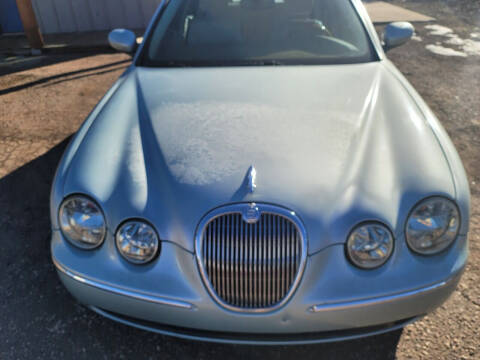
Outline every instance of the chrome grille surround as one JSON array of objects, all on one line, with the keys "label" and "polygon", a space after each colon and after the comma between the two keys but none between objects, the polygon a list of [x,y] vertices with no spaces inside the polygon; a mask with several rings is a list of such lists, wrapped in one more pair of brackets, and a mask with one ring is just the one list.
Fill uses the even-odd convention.
[{"label": "chrome grille surround", "polygon": [[304,272],[307,255],[307,238],[305,228],[295,212],[281,207],[267,204],[243,203],[221,207],[213,210],[202,219],[197,229],[196,240],[196,254],[198,266],[206,288],[217,303],[229,310],[238,312],[255,313],[274,311],[287,303],[297,288]]}]

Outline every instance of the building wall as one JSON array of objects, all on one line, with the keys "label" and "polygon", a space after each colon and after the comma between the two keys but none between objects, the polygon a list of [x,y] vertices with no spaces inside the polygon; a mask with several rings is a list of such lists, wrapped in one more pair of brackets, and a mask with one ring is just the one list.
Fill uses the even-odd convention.
[{"label": "building wall", "polygon": [[12,33],[23,32],[23,27],[19,15],[17,7],[15,0],[0,0],[0,20],[1,32],[8,33]]},{"label": "building wall", "polygon": [[32,0],[33,5],[41,31],[45,34],[79,32],[103,30],[109,30],[117,28],[141,29],[147,26],[157,7],[161,0]]}]

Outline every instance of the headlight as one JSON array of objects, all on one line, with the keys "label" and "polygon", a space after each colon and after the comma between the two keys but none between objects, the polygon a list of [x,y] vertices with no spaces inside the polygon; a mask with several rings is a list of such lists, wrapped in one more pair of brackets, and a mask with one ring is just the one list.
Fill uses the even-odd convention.
[{"label": "headlight", "polygon": [[159,239],[154,229],[146,223],[141,221],[128,221],[119,228],[116,234],[116,245],[121,255],[127,260],[136,264],[143,264],[152,260],[157,254],[159,247]]},{"label": "headlight", "polygon": [[406,239],[409,246],[415,252],[425,255],[430,255],[437,254],[451,245],[458,235],[460,220],[459,212],[457,206],[451,201],[445,198],[439,197],[433,197],[425,200],[416,205],[413,210],[407,221],[406,228]]},{"label": "headlight", "polygon": [[392,253],[394,245],[393,237],[389,229],[385,226],[379,223],[368,223],[360,225],[353,230],[349,236],[347,241],[346,250],[349,258],[353,264],[361,268],[368,269],[376,268],[384,264],[389,258]]},{"label": "headlight", "polygon": [[85,196],[76,195],[66,198],[60,206],[59,215],[59,221],[62,232],[71,243],[79,247],[86,249],[92,249],[101,245],[105,237],[106,229],[105,219],[101,210],[97,204]]}]

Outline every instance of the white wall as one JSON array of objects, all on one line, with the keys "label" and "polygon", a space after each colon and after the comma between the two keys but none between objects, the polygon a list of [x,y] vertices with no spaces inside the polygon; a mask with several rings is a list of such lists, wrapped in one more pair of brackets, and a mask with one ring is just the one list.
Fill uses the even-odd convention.
[{"label": "white wall", "polygon": [[120,27],[134,29],[146,28],[154,12],[161,0],[32,0],[33,5],[41,31],[45,34],[103,30],[109,30]]}]

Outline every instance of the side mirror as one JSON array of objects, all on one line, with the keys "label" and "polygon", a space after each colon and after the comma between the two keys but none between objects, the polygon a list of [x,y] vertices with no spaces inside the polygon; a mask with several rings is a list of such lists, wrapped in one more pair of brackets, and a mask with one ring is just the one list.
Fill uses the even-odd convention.
[{"label": "side mirror", "polygon": [[136,41],[136,37],[135,33],[129,30],[123,29],[115,29],[109,33],[108,40],[111,47],[121,52],[132,53],[136,50],[137,43]]},{"label": "side mirror", "polygon": [[414,28],[412,24],[408,22],[394,22],[387,25],[383,33],[383,45],[385,52],[395,47],[402,45],[411,39],[414,33]]}]

